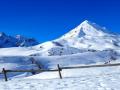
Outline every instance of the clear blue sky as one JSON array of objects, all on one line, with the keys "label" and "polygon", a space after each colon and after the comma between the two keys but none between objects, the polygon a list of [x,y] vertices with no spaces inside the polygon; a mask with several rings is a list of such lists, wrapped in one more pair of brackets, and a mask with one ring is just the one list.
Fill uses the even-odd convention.
[{"label": "clear blue sky", "polygon": [[20,34],[30,37],[33,37],[42,42],[54,39],[62,35],[78,25],[83,21],[87,19],[88,20],[96,23],[102,26],[106,26],[106,28],[114,32],[119,33],[120,33],[120,1],[118,0],[0,0],[0,31],[11,35]]}]

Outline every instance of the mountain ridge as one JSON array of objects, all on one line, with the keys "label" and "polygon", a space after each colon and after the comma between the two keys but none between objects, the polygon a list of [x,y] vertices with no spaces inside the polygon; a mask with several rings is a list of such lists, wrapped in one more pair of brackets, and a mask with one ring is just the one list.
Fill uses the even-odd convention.
[{"label": "mountain ridge", "polygon": [[7,35],[3,32],[0,32],[0,48],[4,48],[13,47],[26,47],[35,45],[39,44],[38,41],[33,38],[29,38],[19,35],[13,36]]}]

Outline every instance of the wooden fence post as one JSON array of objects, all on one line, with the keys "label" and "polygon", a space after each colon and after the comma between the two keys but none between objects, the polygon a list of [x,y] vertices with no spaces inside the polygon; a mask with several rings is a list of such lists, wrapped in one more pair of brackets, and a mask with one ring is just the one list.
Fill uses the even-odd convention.
[{"label": "wooden fence post", "polygon": [[3,68],[3,71],[2,71],[4,75],[5,81],[8,81],[7,76],[7,70],[6,72],[5,68]]},{"label": "wooden fence post", "polygon": [[57,65],[59,74],[60,79],[62,79],[62,74],[61,73],[62,69],[60,68],[59,64]]}]

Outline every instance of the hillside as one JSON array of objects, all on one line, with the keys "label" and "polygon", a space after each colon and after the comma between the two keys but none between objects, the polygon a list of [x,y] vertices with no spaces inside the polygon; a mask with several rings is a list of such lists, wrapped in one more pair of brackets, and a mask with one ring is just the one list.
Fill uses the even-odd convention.
[{"label": "hillside", "polygon": [[[94,64],[98,63],[105,64],[110,63],[119,62],[120,58],[120,36],[107,32],[108,31],[104,28],[103,28],[96,24],[86,20],[86,21],[83,22],[78,26],[77,27],[66,34],[57,39],[40,44],[34,46],[26,47],[21,47],[1,48],[0,51],[0,65],[1,63],[0,69],[2,70],[3,67],[7,69],[15,70],[20,69],[24,70],[25,69],[37,69],[38,67],[34,64],[32,64],[31,59],[32,58],[40,64],[42,69],[55,69],[57,64],[59,64],[62,66],[68,66],[88,64]],[[16,73],[18,74],[13,74],[9,77],[11,77],[22,74],[24,73]],[[29,73],[23,74],[26,74],[22,76],[27,76],[32,75]]]}]

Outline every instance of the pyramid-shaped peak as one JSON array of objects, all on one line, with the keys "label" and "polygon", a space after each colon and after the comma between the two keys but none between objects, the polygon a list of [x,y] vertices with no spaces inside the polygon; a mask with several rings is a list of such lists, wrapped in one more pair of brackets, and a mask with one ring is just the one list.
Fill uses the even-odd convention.
[{"label": "pyramid-shaped peak", "polygon": [[84,21],[79,25],[75,28],[80,28],[78,29],[83,28],[89,30],[91,28],[95,28],[101,30],[103,28],[101,27],[95,23],[94,23],[90,21],[86,20]]},{"label": "pyramid-shaped peak", "polygon": [[81,30],[87,35],[94,36],[98,35],[96,36],[101,36],[105,35],[105,33],[103,27],[100,26],[95,23],[94,23],[90,21],[86,20],[84,21],[76,28],[79,32],[79,34]]},{"label": "pyramid-shaped peak", "polygon": [[82,28],[84,31],[88,31],[89,33],[94,31],[99,32],[107,33],[105,32],[107,31],[106,28],[102,27],[95,23],[87,20],[84,21],[74,29],[77,29],[79,32]]},{"label": "pyramid-shaped peak", "polygon": [[77,27],[73,29],[62,37],[63,38],[68,38],[73,37],[74,38],[75,37],[80,38],[86,36],[93,36],[91,37],[98,36],[103,36],[108,34],[105,32],[104,32],[103,28],[96,24],[97,23],[93,23],[90,21],[86,20],[84,21],[79,25]]},{"label": "pyramid-shaped peak", "polygon": [[81,23],[82,24],[91,22],[87,20],[86,20]]},{"label": "pyramid-shaped peak", "polygon": [[87,20],[83,21],[79,26],[83,26],[88,25],[95,27],[93,26],[99,26],[97,24]]},{"label": "pyramid-shaped peak", "polygon": [[84,21],[77,27],[82,28],[80,27],[85,28],[87,28],[89,31],[90,27],[92,30],[93,28],[99,31],[99,30],[104,31],[106,31],[106,28],[104,27],[102,27],[95,23],[87,20]]}]

